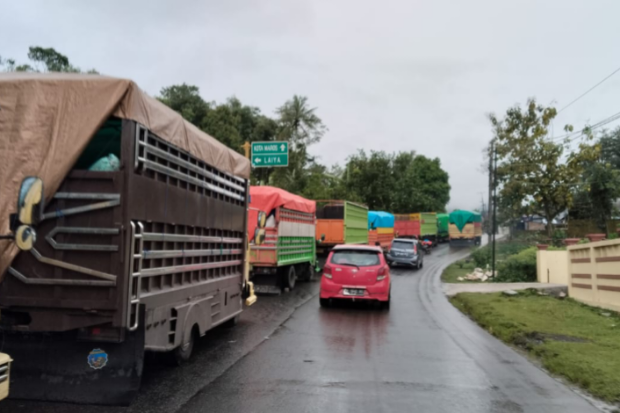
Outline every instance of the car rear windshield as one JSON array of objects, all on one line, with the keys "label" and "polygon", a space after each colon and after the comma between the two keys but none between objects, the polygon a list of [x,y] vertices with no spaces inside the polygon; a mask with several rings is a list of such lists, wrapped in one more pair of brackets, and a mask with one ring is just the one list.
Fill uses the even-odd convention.
[{"label": "car rear windshield", "polygon": [[374,251],[348,250],[344,250],[340,251],[334,251],[330,263],[338,265],[355,265],[360,267],[367,266],[373,266],[380,265],[379,253]]},{"label": "car rear windshield", "polygon": [[392,248],[394,249],[407,250],[413,250],[414,248],[414,244],[413,242],[401,241],[394,241],[392,244]]}]

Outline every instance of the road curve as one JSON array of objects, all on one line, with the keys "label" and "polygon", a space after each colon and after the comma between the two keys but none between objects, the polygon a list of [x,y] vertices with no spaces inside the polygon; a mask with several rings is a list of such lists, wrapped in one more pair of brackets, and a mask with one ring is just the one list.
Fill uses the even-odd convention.
[{"label": "road curve", "polygon": [[443,295],[439,276],[442,269],[451,262],[466,255],[467,251],[452,251],[446,246],[441,246],[425,259],[423,270],[393,269],[392,307],[389,312],[366,306],[350,305],[321,309],[318,302],[318,283],[300,283],[293,292],[279,297],[260,297],[258,303],[243,313],[240,324],[235,329],[216,329],[201,340],[192,362],[179,368],[168,367],[158,358],[148,358],[140,394],[130,407],[86,406],[11,400],[0,402],[0,412],[57,413],[125,413],[216,412],[221,413],[248,412],[290,413],[309,412],[426,412],[533,412],[592,413],[598,411],[584,399],[477,326],[452,306]]},{"label": "road curve", "polygon": [[426,259],[424,270],[393,270],[392,309],[388,312],[362,306],[342,306],[321,310],[317,298],[311,300],[297,310],[271,337],[189,401],[183,408],[183,412],[203,412],[207,410],[221,412],[452,412],[531,412],[586,413],[598,411],[584,399],[477,326],[453,307],[446,299],[441,290],[439,275],[442,268],[466,252],[450,252],[447,246],[442,246]]}]

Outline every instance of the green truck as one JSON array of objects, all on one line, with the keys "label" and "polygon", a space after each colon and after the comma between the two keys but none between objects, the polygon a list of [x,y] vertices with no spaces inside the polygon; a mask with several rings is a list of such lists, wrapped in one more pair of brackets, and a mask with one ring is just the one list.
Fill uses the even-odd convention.
[{"label": "green truck", "polygon": [[333,200],[325,201],[321,200],[317,201],[316,218],[316,232],[315,237],[320,251],[323,252],[339,244],[368,244],[368,231],[367,227],[368,215],[368,208],[363,205],[347,201],[339,200]]},{"label": "green truck", "polygon": [[437,243],[444,243],[449,241],[449,215],[445,213],[438,213],[436,217],[437,217]]}]

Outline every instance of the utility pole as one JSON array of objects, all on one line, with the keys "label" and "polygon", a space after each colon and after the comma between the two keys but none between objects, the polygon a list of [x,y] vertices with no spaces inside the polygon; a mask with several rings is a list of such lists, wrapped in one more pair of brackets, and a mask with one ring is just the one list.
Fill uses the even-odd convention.
[{"label": "utility pole", "polygon": [[492,198],[493,176],[493,153],[494,143],[492,140],[489,147],[489,155],[488,153],[489,161],[489,171],[488,169],[489,177],[489,185],[488,192],[489,190],[488,199],[488,206],[486,215],[487,225],[487,231],[489,238],[492,233],[492,229],[490,224],[491,218],[491,210],[493,203]]},{"label": "utility pole", "polygon": [[495,278],[496,264],[496,243],[497,221],[497,202],[498,204],[497,195],[497,150],[496,145],[493,145],[492,157],[494,158],[493,163],[493,206],[492,229],[492,274]]}]

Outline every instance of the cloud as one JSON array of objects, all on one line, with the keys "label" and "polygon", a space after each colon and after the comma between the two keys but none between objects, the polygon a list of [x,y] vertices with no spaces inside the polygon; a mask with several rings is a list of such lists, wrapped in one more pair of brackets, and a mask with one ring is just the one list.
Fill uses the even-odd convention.
[{"label": "cloud", "polygon": [[[147,0],[92,2],[69,0],[51,2],[41,1],[5,2],[2,14],[7,17],[0,28],[0,55],[24,60],[29,45],[55,47],[83,69],[93,67],[106,74],[131,78],[150,94],[157,94],[162,87],[183,82],[199,86],[204,99],[222,101],[233,95],[269,114],[294,94],[306,95],[330,129],[328,135],[310,150],[328,164],[341,163],[358,149],[394,151],[409,150],[439,159],[449,174],[452,187],[450,207],[474,208],[480,204],[480,192],[487,193],[487,177],[480,170],[483,149],[492,138],[487,113],[500,113],[533,95],[544,105],[555,101],[561,107],[619,66],[614,53],[620,3],[610,0],[591,2],[551,0],[544,2],[529,0],[510,3],[490,0],[454,1],[381,1],[273,0],[181,1]],[[561,114],[556,124],[572,123],[579,128],[589,119],[597,121],[619,111],[615,104],[620,78],[614,79]]]}]

